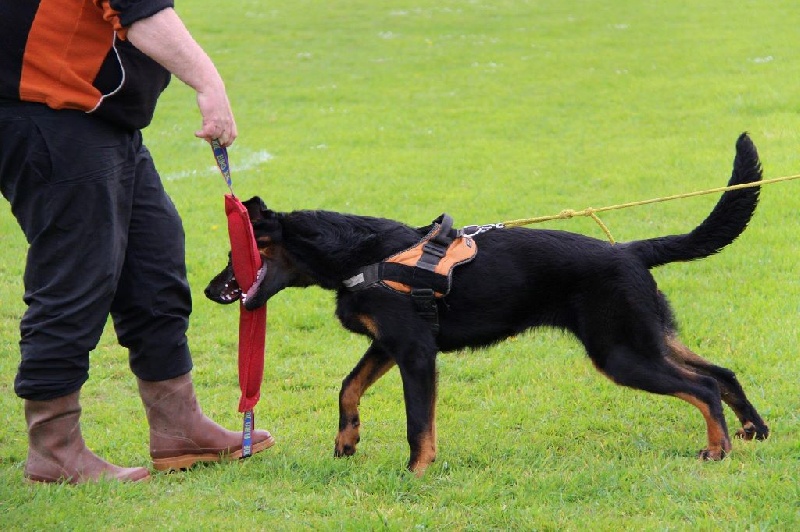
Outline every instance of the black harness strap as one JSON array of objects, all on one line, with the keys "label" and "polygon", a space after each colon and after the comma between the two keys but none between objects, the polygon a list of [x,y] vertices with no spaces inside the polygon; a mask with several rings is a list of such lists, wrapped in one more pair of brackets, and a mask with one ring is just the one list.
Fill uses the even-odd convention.
[{"label": "black harness strap", "polygon": [[[438,310],[435,295],[436,291],[431,287],[439,276],[435,275],[435,269],[448,250],[456,235],[451,235],[453,220],[448,214],[443,214],[433,222],[439,224],[439,230],[422,248],[423,253],[416,265],[412,275],[413,280],[411,294],[412,302],[417,313],[424,319],[429,322],[434,335],[438,335],[439,329]],[[426,287],[417,288],[421,284]],[[425,276],[426,272],[433,275]],[[446,290],[440,293],[446,293]]]},{"label": "black harness strap", "polygon": [[429,322],[431,328],[434,336],[438,335],[439,329],[438,310],[434,290],[427,288],[413,288],[411,292],[412,301],[415,311],[424,319]]},{"label": "black harness strap", "polygon": [[361,269],[357,275],[343,281],[343,285],[350,291],[358,291],[370,288],[382,281],[387,281],[429,288],[435,293],[446,294],[450,289],[448,277],[436,273],[432,270],[407,266],[402,264],[386,262],[382,262],[369,265]]}]

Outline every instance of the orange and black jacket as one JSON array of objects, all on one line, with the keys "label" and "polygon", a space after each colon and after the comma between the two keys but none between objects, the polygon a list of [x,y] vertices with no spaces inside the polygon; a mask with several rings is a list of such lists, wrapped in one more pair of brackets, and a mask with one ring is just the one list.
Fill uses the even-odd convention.
[{"label": "orange and black jacket", "polygon": [[127,28],[136,21],[173,6],[173,0],[0,0],[0,101],[21,101],[42,103],[54,109],[78,109],[130,129],[140,129],[149,124],[153,115],[157,99],[169,82],[169,72],[141,52],[126,40]]}]

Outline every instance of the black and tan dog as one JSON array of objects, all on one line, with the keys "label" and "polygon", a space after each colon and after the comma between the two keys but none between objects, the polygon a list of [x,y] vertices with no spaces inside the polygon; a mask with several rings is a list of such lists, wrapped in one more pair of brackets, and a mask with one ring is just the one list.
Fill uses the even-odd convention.
[{"label": "black and tan dog", "polygon": [[[570,331],[582,342],[596,369],[618,384],[684,400],[698,408],[706,421],[708,444],[699,457],[708,460],[720,460],[732,449],[721,400],[730,406],[742,424],[736,435],[746,439],[765,439],[770,431],[747,397],[732,371],[715,365],[695,354],[678,339],[672,311],[649,271],[656,266],[708,257],[734,241],[745,229],[758,204],[758,186],[725,192],[709,216],[690,233],[615,244],[568,232],[514,228],[448,231],[446,218],[420,230],[392,220],[322,211],[272,212],[257,197],[246,202],[264,263],[260,283],[246,296],[245,307],[255,309],[284,288],[317,285],[337,292],[336,315],[347,329],[372,338],[371,345],[344,382],[340,394],[339,428],[335,443],[335,456],[353,455],[360,438],[359,402],[366,389],[396,364],[401,372],[407,417],[407,436],[410,447],[409,469],[421,475],[436,457],[435,409],[437,380],[436,353],[490,345],[535,326],[552,326]],[[761,168],[756,149],[745,133],[738,140],[730,185],[760,181]],[[206,295],[217,302],[230,303],[241,296],[230,265],[207,286]],[[479,251],[453,271],[441,267],[441,249],[464,244]],[[404,284],[422,283],[411,296]],[[411,254],[423,259],[416,266],[406,260]],[[436,247],[437,236],[450,236]],[[434,265],[421,264],[432,258]]]}]

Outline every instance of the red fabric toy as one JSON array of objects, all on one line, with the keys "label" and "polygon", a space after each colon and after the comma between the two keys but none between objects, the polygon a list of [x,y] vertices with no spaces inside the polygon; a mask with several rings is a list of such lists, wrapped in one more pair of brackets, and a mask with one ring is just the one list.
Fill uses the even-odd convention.
[{"label": "red fabric toy", "polygon": [[[252,311],[246,310],[240,301],[239,342],[238,353],[239,381],[241,392],[239,412],[251,411],[260,399],[260,388],[263,377],[267,310],[266,305]],[[246,294],[255,281],[262,264],[247,210],[241,202],[232,194],[225,194],[225,209],[228,222],[228,229],[231,246],[231,257],[234,274],[243,294]]]}]

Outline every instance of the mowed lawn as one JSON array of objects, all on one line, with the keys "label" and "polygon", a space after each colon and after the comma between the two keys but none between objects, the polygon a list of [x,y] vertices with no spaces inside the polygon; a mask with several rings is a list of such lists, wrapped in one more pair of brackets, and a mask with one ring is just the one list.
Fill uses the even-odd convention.
[{"label": "mowed lawn", "polygon": [[[26,245],[6,202],[0,205],[0,524],[3,530],[242,530],[246,529],[393,530],[794,530],[800,526],[800,363],[798,355],[800,180],[765,186],[756,216],[743,236],[720,255],[696,263],[667,265],[654,274],[675,308],[686,345],[733,371],[773,431],[768,442],[734,442],[733,455],[719,463],[702,463],[694,457],[706,440],[704,420],[697,409],[681,401],[617,387],[596,372],[576,341],[561,331],[531,331],[489,349],[439,356],[438,459],[421,479],[404,471],[408,455],[400,378],[394,369],[361,400],[362,441],[354,458],[333,459],[339,385],[367,347],[366,340],[343,331],[333,316],[334,295],[317,288],[285,291],[270,301],[265,376],[255,426],[271,429],[279,444],[245,462],[196,468],[183,474],[157,475],[144,485],[31,486],[23,482],[26,439],[22,402],[13,393]],[[460,225],[498,222],[723,186],[729,178],[737,135],[748,130],[760,151],[766,178],[800,174],[800,43],[798,2],[511,0],[382,2],[378,1],[182,1],[177,9],[225,76],[241,135],[230,151],[235,191],[244,199],[258,193],[274,210],[325,209],[388,217],[423,226],[445,211]],[[185,223],[189,274],[195,297],[190,333],[197,391],[206,413],[231,428],[239,426],[236,354],[238,312],[206,301],[201,290],[226,262],[227,242],[222,198],[226,190],[207,145],[192,136],[200,121],[192,92],[175,79],[144,136]],[[91,377],[82,394],[84,437],[95,452],[117,463],[147,465],[147,423],[126,358],[110,326],[92,356]],[[689,231],[709,213],[717,194],[607,213],[601,217],[619,242]],[[592,220],[583,218],[542,225],[606,238]],[[725,410],[732,430],[739,426],[730,410]]]}]

